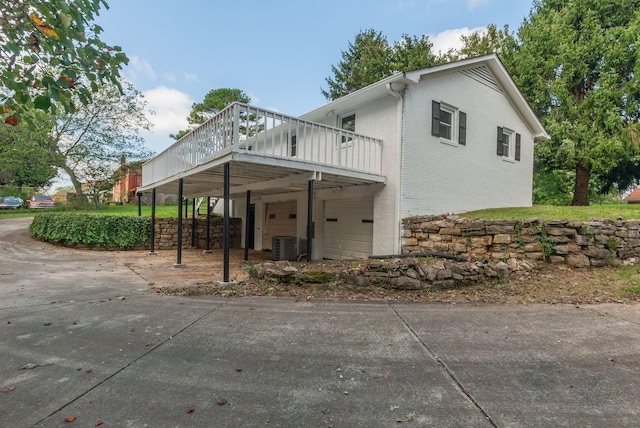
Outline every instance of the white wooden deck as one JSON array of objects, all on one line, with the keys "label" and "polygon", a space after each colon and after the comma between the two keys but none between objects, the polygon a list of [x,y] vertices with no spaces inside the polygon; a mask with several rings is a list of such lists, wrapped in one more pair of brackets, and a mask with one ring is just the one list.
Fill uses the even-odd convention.
[{"label": "white wooden deck", "polygon": [[380,176],[382,141],[377,139],[240,103],[234,103],[188,134],[151,160],[142,166],[142,191],[158,188],[168,192],[181,177],[185,180],[188,194],[203,196],[217,194],[221,167],[226,162],[232,163],[236,193],[247,190],[258,190],[271,193],[281,191],[292,183],[303,183],[310,179],[322,181],[329,187],[333,181],[338,185],[384,183],[384,177]]}]

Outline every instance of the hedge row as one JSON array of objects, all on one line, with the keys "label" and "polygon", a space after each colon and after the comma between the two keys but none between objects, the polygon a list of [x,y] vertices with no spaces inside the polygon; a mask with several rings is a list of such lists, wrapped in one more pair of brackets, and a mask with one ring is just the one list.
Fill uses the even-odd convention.
[{"label": "hedge row", "polygon": [[116,248],[123,249],[139,248],[148,244],[150,233],[150,219],[142,217],[135,217],[104,215],[93,215],[74,213],[45,213],[36,215],[29,229],[31,236],[39,240],[66,246],[79,246],[110,249]]}]

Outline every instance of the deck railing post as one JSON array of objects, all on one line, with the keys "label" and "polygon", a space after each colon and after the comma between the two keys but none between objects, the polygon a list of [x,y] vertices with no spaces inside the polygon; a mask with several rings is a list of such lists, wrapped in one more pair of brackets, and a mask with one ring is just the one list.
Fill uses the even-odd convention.
[{"label": "deck railing post", "polygon": [[152,192],[151,213],[151,219],[150,242],[150,250],[149,255],[155,255],[154,249],[155,245],[155,231],[156,209],[156,188],[153,188]]},{"label": "deck railing post", "polygon": [[230,207],[229,201],[230,197],[230,165],[228,162],[224,164],[224,184],[223,182],[224,206],[223,231],[223,250],[224,254],[223,261],[223,279],[224,283],[229,283],[229,269],[230,235],[229,231],[230,225],[229,223]]},{"label": "deck railing post", "polygon": [[178,186],[178,200],[180,201],[178,204],[178,216],[177,239],[177,255],[176,262],[173,267],[182,267],[181,259],[182,253],[182,231],[183,227],[182,214],[182,201],[183,193],[184,179],[180,178]]}]

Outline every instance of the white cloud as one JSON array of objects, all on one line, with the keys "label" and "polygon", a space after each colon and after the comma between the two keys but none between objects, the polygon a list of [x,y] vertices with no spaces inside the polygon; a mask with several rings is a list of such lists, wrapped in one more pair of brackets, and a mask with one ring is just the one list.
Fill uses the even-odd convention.
[{"label": "white cloud", "polygon": [[176,79],[174,75],[169,73],[163,73],[162,76],[163,79],[169,82],[174,83],[176,82]]},{"label": "white cloud", "polygon": [[433,44],[433,51],[436,53],[440,52],[444,53],[451,49],[458,49],[462,47],[461,36],[479,32],[477,33],[482,33],[486,32],[486,27],[478,27],[470,29],[467,27],[462,27],[464,28],[451,29],[443,31],[434,35],[430,35],[429,39]]},{"label": "white cloud", "polygon": [[491,0],[468,0],[466,1],[467,5],[467,8],[471,11],[473,11],[478,8],[489,4]]},{"label": "white cloud", "polygon": [[153,134],[165,134],[174,133],[187,127],[188,123],[186,119],[190,112],[191,106],[193,102],[189,95],[176,89],[170,88],[164,86],[160,86],[153,89],[142,92],[148,104],[148,109],[156,113],[148,116],[149,120],[153,123]]},{"label": "white cloud", "polygon": [[157,79],[157,75],[149,63],[145,60],[137,56],[132,56],[129,58],[129,62],[127,66],[123,71],[123,75],[130,81],[135,82],[141,78],[145,78],[155,80]]},{"label": "white cloud", "polygon": [[196,82],[198,79],[197,74],[193,73],[190,73],[183,71],[183,76],[186,82]]}]

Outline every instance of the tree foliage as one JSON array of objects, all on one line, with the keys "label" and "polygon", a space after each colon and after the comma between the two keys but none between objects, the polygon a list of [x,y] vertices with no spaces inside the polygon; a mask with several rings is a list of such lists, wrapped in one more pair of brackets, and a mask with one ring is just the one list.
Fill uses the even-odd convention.
[{"label": "tree foliage", "polygon": [[120,86],[110,85],[102,86],[92,103],[79,107],[77,111],[71,114],[62,114],[58,116],[53,127],[48,148],[52,156],[53,165],[63,170],[68,174],[75,188],[78,203],[82,203],[85,188],[89,187],[92,193],[102,189],[102,184],[111,177],[119,165],[119,159],[123,156],[131,160],[148,158],[153,154],[144,147],[139,131],[150,128],[150,124],[144,112],[145,103],[140,93],[128,83],[124,82]]},{"label": "tree foliage", "polygon": [[193,104],[189,115],[187,119],[192,128],[179,131],[177,134],[170,134],[171,138],[178,140],[190,132],[196,126],[203,123],[210,118],[234,102],[239,102],[247,104],[251,101],[250,97],[240,89],[232,88],[219,88],[210,90],[205,96],[202,102]]},{"label": "tree foliage", "polygon": [[640,64],[638,60],[638,41],[640,37],[640,16],[637,12],[640,1],[614,0],[604,2],[597,0],[537,0],[529,16],[520,28],[518,34],[520,41],[514,64],[514,78],[551,135],[551,140],[538,146],[538,160],[546,170],[573,170],[575,174],[572,205],[588,205],[589,183],[592,176],[605,176],[638,154],[637,128],[640,111],[640,87],[637,80]]},{"label": "tree foliage", "polygon": [[52,119],[47,115],[41,112],[38,116],[40,126],[36,128],[30,128],[24,124],[13,126],[4,123],[0,124],[0,185],[6,185],[19,187],[29,187],[40,188],[49,185],[58,172],[51,164],[47,144]]},{"label": "tree foliage", "polygon": [[36,109],[50,111],[55,114],[60,110],[71,114],[79,104],[88,105],[103,83],[119,86],[119,72],[122,65],[127,63],[128,59],[119,46],[109,46],[100,39],[101,28],[93,22],[102,7],[109,8],[105,0],[0,0],[0,106],[2,104],[5,124],[17,125],[23,118],[33,124],[36,119],[29,113]]},{"label": "tree foliage", "polygon": [[320,89],[327,100],[331,101],[374,83],[391,75],[403,71],[410,71],[435,65],[446,61],[447,57],[443,55],[436,55],[433,51],[433,44],[426,35],[416,36],[403,35],[400,41],[390,44],[385,36],[381,32],[371,29],[359,32],[355,37],[354,41],[349,43],[347,50],[342,52],[340,61],[331,67],[333,76],[325,79],[329,89]]},{"label": "tree foliage", "polygon": [[508,69],[512,64],[517,47],[517,41],[515,35],[509,31],[509,27],[505,25],[503,29],[499,29],[495,24],[489,24],[484,32],[475,32],[468,35],[462,35],[461,40],[463,45],[459,50],[450,52],[448,56],[450,60],[456,60],[487,55],[493,53],[497,54]]}]

